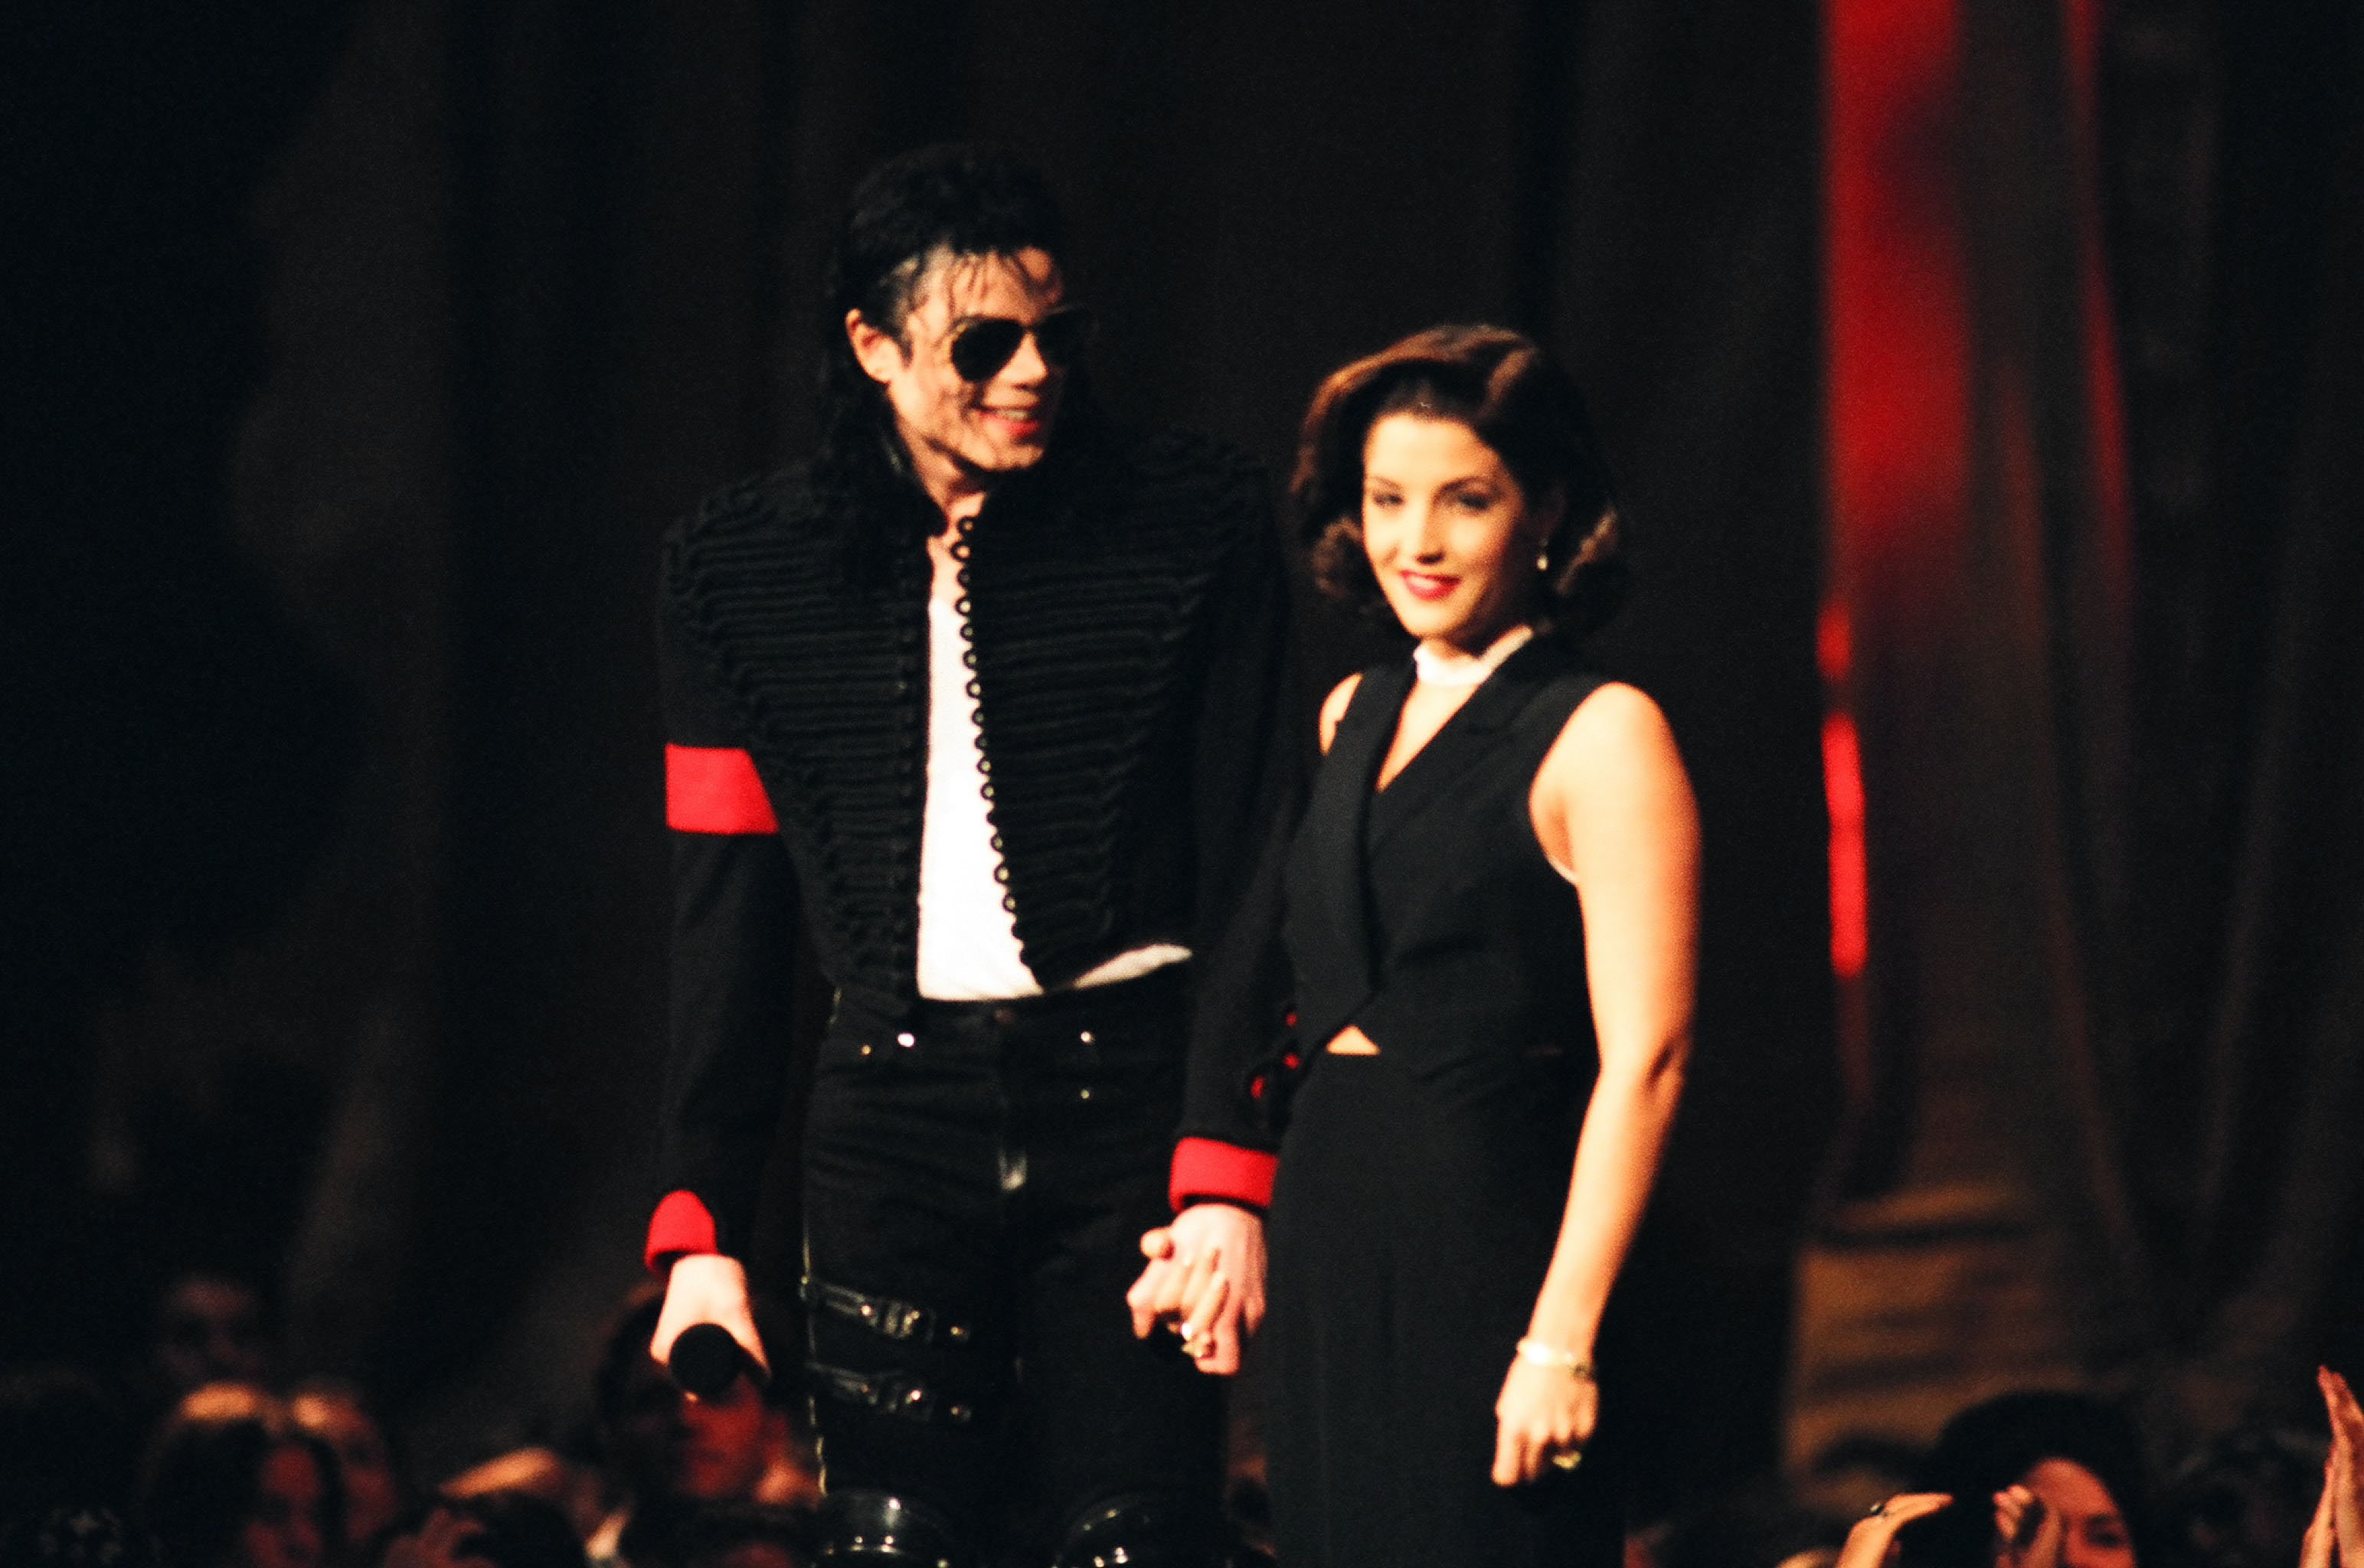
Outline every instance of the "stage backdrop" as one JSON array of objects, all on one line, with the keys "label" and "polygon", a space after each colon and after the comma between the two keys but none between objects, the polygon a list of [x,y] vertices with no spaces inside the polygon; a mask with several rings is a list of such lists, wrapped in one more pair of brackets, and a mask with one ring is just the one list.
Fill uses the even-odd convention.
[{"label": "stage backdrop", "polygon": [[2130,1400],[2169,1458],[2185,1441],[2243,1419],[2319,1421],[2310,1369],[2358,1357],[2356,1123],[2364,1107],[2364,878],[2355,806],[2364,796],[2364,484],[2357,462],[2364,343],[2364,112],[2352,6],[1830,0],[1827,14],[1832,706],[1859,739],[1868,900],[1868,965],[1845,993],[1858,1097],[1838,1207],[1808,1258],[1799,1462],[1866,1428],[1924,1440],[1965,1400],[2030,1382],[2082,1382]]},{"label": "stage backdrop", "polygon": [[[173,12],[106,0],[16,7],[0,54],[8,205],[6,516],[0,1162],[8,1229],[0,1346],[111,1360],[133,1354],[144,1291],[189,1261],[260,1269],[279,1284],[291,1365],[354,1372],[385,1388],[432,1465],[572,1418],[598,1322],[630,1279],[646,1192],[664,902],[648,597],[657,533],[712,486],[795,455],[808,439],[818,255],[852,181],[879,156],[943,136],[999,139],[1040,161],[1071,200],[1078,291],[1104,312],[1096,373],[1120,412],[1218,430],[1283,468],[1297,412],[1326,368],[1436,319],[1503,319],[1545,337],[1586,383],[1625,493],[1642,590],[1600,653],[1665,701],[1699,782],[1710,840],[1706,970],[1694,1093],[1631,1287],[1634,1435],[1652,1507],[1771,1462],[1796,1240],[1839,1094],[1830,965],[1842,968],[1849,1140],[1805,1274],[1812,1323],[1801,1392],[1844,1430],[1922,1431],[1967,1394],[2036,1376],[2144,1391],[2165,1431],[2293,1407],[2312,1358],[2358,1351],[2355,1140],[2364,1057],[2363,477],[2364,229],[2357,19],[2336,0],[1755,4],[1518,3],[808,4],[384,0]],[[1308,601],[1307,662],[1324,684],[1369,651]]]}]

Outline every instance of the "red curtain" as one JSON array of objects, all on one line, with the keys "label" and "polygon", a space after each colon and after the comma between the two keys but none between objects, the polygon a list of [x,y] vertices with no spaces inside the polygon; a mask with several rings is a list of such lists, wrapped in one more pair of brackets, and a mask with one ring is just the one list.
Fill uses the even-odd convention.
[{"label": "red curtain", "polygon": [[[2364,867],[2352,806],[2364,801],[2359,477],[2353,453],[2363,352],[2354,23],[2327,6],[2280,6],[2221,21],[2192,6],[2067,1],[2056,10],[1976,0],[1827,0],[1826,236],[1830,478],[1825,663],[1834,729],[1858,736],[1868,949],[1851,1018],[1856,1122],[1848,1191],[1999,1179],[2031,1194],[2079,1261],[2061,1285],[2094,1376],[2159,1394],[2172,1420],[2204,1425],[2304,1396],[2304,1366],[2339,1345],[2329,1310],[2349,1287],[2364,1022]],[[1846,873],[1845,838],[1834,839],[1834,908]],[[2282,61],[2279,87],[2249,61]],[[2244,215],[2271,238],[2240,239]]]}]

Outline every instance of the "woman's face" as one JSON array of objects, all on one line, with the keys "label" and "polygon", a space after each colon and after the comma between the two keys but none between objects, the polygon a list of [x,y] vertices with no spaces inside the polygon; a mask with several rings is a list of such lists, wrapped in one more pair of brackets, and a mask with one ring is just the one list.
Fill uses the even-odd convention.
[{"label": "woman's face", "polygon": [[328,1549],[324,1525],[327,1486],[309,1447],[290,1441],[273,1450],[262,1464],[253,1507],[241,1526],[238,1539],[240,1568],[319,1568]]},{"label": "woman's face", "polygon": [[2018,1482],[2061,1518],[2065,1529],[2061,1568],[2135,1568],[2135,1553],[2126,1522],[2109,1489],[2091,1471],[2068,1459],[2049,1458],[2032,1467]]},{"label": "woman's face", "polygon": [[1403,412],[1375,420],[1365,443],[1362,530],[1368,561],[1392,611],[1411,636],[1478,652],[1523,617],[1533,591],[1536,557],[1557,517],[1532,506],[1500,457],[1466,423]]}]

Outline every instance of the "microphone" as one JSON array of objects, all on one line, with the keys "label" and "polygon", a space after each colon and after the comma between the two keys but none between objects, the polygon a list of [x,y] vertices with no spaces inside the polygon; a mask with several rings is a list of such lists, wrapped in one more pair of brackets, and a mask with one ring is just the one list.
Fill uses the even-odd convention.
[{"label": "microphone", "polygon": [[675,1340],[667,1362],[670,1377],[680,1390],[701,1398],[714,1398],[725,1393],[738,1377],[743,1374],[760,1390],[768,1381],[764,1366],[746,1352],[729,1330],[716,1323],[701,1322],[686,1329]]}]

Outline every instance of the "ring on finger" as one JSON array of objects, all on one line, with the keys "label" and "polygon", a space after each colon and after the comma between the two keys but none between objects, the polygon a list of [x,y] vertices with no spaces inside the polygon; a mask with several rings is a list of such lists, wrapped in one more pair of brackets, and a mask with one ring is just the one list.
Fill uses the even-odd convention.
[{"label": "ring on finger", "polygon": [[1548,1456],[1550,1463],[1557,1469],[1565,1472],[1576,1470],[1582,1462],[1583,1450],[1579,1447],[1554,1451]]}]

